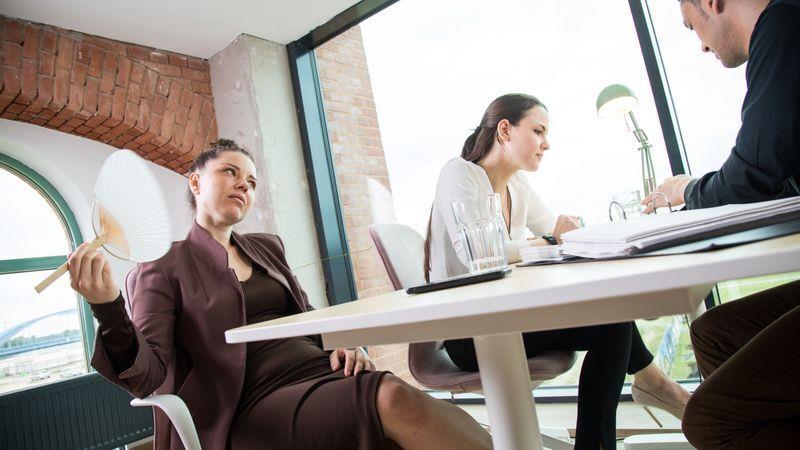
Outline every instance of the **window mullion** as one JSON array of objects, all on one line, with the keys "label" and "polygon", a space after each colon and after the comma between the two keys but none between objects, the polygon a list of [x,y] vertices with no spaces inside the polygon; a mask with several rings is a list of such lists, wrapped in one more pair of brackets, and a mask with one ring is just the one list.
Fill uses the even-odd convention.
[{"label": "window mullion", "polygon": [[0,260],[0,275],[14,273],[39,271],[56,269],[67,261],[67,255],[61,255],[57,256],[37,257],[16,259]]}]

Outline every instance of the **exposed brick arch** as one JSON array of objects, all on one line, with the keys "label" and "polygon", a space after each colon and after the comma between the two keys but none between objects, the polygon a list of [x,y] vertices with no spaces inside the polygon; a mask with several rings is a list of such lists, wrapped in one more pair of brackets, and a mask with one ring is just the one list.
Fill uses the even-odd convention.
[{"label": "exposed brick arch", "polygon": [[208,143],[217,139],[217,128],[210,85],[209,65],[206,60],[84,34],[51,26],[0,16],[0,35],[2,42],[0,53],[0,117],[30,123],[89,138],[120,148],[132,149],[151,161],[184,174],[194,158]]}]

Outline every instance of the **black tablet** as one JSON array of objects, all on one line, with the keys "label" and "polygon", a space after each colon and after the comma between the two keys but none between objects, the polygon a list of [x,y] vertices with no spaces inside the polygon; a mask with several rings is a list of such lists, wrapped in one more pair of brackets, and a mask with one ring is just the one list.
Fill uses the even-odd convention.
[{"label": "black tablet", "polygon": [[473,275],[469,274],[446,279],[439,281],[412,287],[405,290],[409,294],[417,294],[472,284],[499,279],[504,277],[511,272],[510,266],[505,268],[489,272]]}]

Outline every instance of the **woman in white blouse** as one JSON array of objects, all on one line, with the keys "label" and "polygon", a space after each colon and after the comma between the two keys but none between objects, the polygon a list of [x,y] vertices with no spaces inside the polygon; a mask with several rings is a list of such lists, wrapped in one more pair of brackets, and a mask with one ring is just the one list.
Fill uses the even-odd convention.
[{"label": "woman in white blouse", "polygon": [[[510,262],[520,261],[520,247],[560,242],[560,235],[579,226],[577,217],[564,215],[554,218],[520,171],[537,171],[548,146],[549,119],[546,107],[535,97],[522,94],[507,94],[496,99],[489,105],[479,125],[466,140],[460,156],[446,163],[439,176],[425,246],[426,277],[433,281],[467,273],[466,256],[458,236],[450,205],[455,200],[493,193],[499,194],[506,226],[504,231],[506,259]],[[527,355],[531,357],[548,350],[587,350],[580,377],[576,439],[576,449],[616,448],[615,420],[616,408],[626,372],[634,376],[632,391],[635,400],[642,404],[663,408],[680,419],[690,394],[668,377],[656,366],[634,323],[623,323],[539,332],[522,333]],[[467,371],[478,371],[472,338],[445,341],[445,347],[455,364]],[[536,238],[527,239],[527,230],[531,231]]]}]

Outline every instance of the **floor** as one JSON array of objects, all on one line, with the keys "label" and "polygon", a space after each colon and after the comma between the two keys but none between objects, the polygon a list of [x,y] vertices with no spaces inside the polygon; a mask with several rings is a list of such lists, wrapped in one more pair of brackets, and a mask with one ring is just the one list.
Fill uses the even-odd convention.
[{"label": "floor", "polygon": [[[621,402],[618,407],[617,413],[618,449],[623,450],[622,439],[630,435],[639,434],[665,432],[680,432],[680,423],[676,418],[661,410],[651,409],[664,428],[662,428],[651,418],[643,408],[631,402]],[[546,404],[539,403],[536,406],[540,427],[567,428],[573,436],[576,419],[577,409],[575,404],[554,403]],[[488,424],[488,417],[485,405],[458,405],[475,418],[479,423]]]},{"label": "floor", "polygon": [[[680,422],[675,418],[667,413],[660,410],[651,410],[662,424],[662,428],[639,406],[631,402],[621,402],[617,411],[618,446],[619,450],[624,448],[621,439],[633,434],[665,432],[680,432]],[[573,436],[577,411],[576,405],[568,403],[540,403],[536,405],[540,426],[567,429]],[[458,405],[475,418],[481,424],[489,424],[488,416],[485,405]],[[143,442],[138,445],[130,446],[130,450],[148,450],[153,448],[151,442]]]}]

